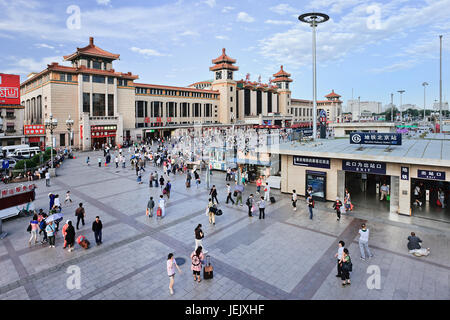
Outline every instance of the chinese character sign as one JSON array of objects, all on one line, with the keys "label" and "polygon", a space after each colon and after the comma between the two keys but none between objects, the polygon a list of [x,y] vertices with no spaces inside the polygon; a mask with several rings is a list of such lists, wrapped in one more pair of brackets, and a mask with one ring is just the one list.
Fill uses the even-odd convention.
[{"label": "chinese character sign", "polygon": [[409,180],[409,167],[403,167],[402,165],[401,170],[401,180]]},{"label": "chinese character sign", "polygon": [[328,158],[322,158],[303,156],[293,156],[293,165],[298,166],[313,167],[330,169],[330,159]]},{"label": "chinese character sign", "polygon": [[365,144],[388,145],[402,145],[402,135],[399,133],[381,133],[371,134],[359,132],[350,133],[350,144]]},{"label": "chinese character sign", "polygon": [[0,73],[0,105],[20,105],[20,75],[13,75]]},{"label": "chinese character sign", "polygon": [[43,125],[24,125],[24,135],[41,135],[45,134],[45,126]]},{"label": "chinese character sign", "polygon": [[363,173],[386,174],[386,163],[380,162],[365,161],[355,160],[342,160],[342,170],[347,171],[359,172]]},{"label": "chinese character sign", "polygon": [[435,171],[418,169],[417,177],[419,178],[435,180],[444,180],[445,182],[445,172],[443,171]]}]

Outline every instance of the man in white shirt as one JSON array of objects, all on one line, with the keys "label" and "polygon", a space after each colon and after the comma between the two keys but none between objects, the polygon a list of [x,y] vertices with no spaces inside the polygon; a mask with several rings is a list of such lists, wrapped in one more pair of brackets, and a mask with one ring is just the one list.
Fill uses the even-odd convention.
[{"label": "man in white shirt", "polygon": [[359,231],[360,236],[359,240],[359,244],[361,256],[361,260],[366,261],[365,250],[367,251],[369,258],[373,257],[373,255],[370,251],[368,244],[369,234],[369,230],[364,223],[361,225],[361,229]]},{"label": "man in white shirt", "polygon": [[389,193],[389,188],[384,182],[380,189],[381,193],[380,201],[384,199],[385,198],[387,198],[387,196]]},{"label": "man in white shirt", "polygon": [[337,273],[336,277],[341,277],[342,270],[340,265],[339,262],[342,259],[343,253],[345,246],[345,242],[341,240],[338,245],[338,251],[335,255],[335,258],[337,258],[337,269],[338,275]]},{"label": "man in white shirt", "polygon": [[46,186],[49,187],[50,187],[50,174],[48,169],[46,173],[45,172]]}]

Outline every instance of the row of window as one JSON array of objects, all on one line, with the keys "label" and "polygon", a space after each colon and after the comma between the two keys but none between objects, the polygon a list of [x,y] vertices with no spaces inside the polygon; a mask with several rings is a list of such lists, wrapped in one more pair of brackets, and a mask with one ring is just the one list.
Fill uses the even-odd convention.
[{"label": "row of window", "polygon": [[35,98],[29,99],[21,103],[25,106],[25,120],[27,121],[29,120],[31,124],[35,124],[42,123],[42,96],[40,95]]},{"label": "row of window", "polygon": [[149,88],[143,88],[137,87],[136,90],[136,94],[142,94],[163,95],[173,96],[194,97],[207,98],[214,99],[212,98],[217,99],[218,95],[209,93],[203,93],[186,91],[168,90],[157,89]]},{"label": "row of window", "polygon": [[[136,117],[138,118],[153,117],[151,118],[160,117],[212,117],[213,115],[212,104],[203,104],[197,103],[193,103],[191,108],[190,104],[184,102],[179,104],[175,102],[165,102],[165,113],[163,113],[164,102],[154,101],[150,102],[150,109],[147,101],[136,101]],[[217,106],[215,106],[215,110],[217,113]]]},{"label": "row of window", "polygon": [[72,80],[72,74],[60,73],[59,76],[59,80],[62,81],[67,82],[71,82]]},{"label": "row of window", "polygon": [[296,117],[311,117],[312,115],[312,109],[310,108],[291,108],[290,110],[289,108],[289,113],[295,116]]}]

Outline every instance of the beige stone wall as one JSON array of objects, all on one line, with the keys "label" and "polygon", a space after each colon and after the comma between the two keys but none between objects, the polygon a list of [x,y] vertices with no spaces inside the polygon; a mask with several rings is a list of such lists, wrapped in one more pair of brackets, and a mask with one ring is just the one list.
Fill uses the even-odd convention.
[{"label": "beige stone wall", "polygon": [[117,104],[118,102],[118,111],[123,117],[123,130],[135,129],[135,88],[133,87],[127,88],[119,87],[117,91],[118,91]]}]

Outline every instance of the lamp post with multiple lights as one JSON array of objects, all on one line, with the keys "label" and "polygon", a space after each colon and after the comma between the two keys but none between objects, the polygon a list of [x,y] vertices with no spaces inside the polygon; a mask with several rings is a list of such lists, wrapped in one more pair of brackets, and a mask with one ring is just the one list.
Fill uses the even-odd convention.
[{"label": "lamp post with multiple lights", "polygon": [[71,145],[72,136],[71,138],[72,131],[72,128],[74,124],[74,121],[71,117],[69,113],[69,117],[66,121],[66,124],[68,132],[69,146],[69,151],[70,153]]},{"label": "lamp post with multiple lights", "polygon": [[312,46],[313,68],[313,139],[316,140],[317,134],[317,93],[316,70],[316,28],[319,23],[323,23],[329,20],[329,16],[325,14],[321,13],[306,13],[299,16],[298,19],[302,22],[310,24],[312,28]]},{"label": "lamp post with multiple lights", "polygon": [[51,113],[49,117],[50,118],[45,119],[45,127],[50,131],[51,137],[51,167],[49,170],[51,176],[55,176],[54,162],[53,159],[53,150],[54,146],[53,141],[53,132],[56,127],[57,127],[58,123],[57,119],[52,117],[54,116]]}]

